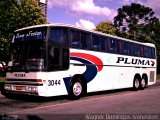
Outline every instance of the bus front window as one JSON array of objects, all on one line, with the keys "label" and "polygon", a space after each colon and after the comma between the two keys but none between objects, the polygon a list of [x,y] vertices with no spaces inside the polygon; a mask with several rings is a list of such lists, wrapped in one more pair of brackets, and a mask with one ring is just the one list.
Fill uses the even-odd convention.
[{"label": "bus front window", "polygon": [[12,57],[13,65],[14,66],[12,66],[14,70],[25,70],[36,71],[43,70],[45,66],[45,42],[43,41],[26,41],[28,42],[24,42],[14,43],[12,44],[13,58]]}]

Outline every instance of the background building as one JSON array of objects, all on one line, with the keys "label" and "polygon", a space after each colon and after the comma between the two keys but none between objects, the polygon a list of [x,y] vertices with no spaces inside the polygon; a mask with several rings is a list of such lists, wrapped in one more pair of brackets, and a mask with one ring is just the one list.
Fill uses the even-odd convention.
[{"label": "background building", "polygon": [[47,4],[48,0],[38,0],[38,4],[41,8],[46,17],[47,17]]}]

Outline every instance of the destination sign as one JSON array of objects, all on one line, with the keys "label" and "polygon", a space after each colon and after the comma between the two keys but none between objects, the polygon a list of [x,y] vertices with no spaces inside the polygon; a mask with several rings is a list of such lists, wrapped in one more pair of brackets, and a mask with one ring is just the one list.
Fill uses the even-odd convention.
[{"label": "destination sign", "polygon": [[46,36],[46,30],[40,30],[36,29],[38,30],[34,29],[33,30],[31,29],[29,30],[22,31],[15,33],[13,40],[13,42],[27,41],[30,40],[44,40]]}]

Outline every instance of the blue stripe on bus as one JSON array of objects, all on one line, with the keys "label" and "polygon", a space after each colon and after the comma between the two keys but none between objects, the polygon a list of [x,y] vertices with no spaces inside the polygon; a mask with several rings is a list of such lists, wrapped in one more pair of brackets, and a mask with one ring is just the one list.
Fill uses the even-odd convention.
[{"label": "blue stripe on bus", "polygon": [[[96,66],[89,61],[86,60],[81,58],[76,57],[72,57],[69,59],[73,60],[78,61],[84,64],[86,64],[86,70],[82,75],[86,78],[86,82],[88,83],[93,80],[95,76],[96,76],[98,71]],[[68,94],[70,91],[70,86],[71,84],[70,83],[71,77],[67,77],[63,78]]]}]

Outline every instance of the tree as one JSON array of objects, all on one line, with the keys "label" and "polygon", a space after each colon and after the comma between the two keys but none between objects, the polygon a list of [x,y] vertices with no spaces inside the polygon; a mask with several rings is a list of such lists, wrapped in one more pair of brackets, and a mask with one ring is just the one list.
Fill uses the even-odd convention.
[{"label": "tree", "polygon": [[154,16],[154,13],[152,9],[136,3],[132,3],[131,5],[122,6],[124,7],[118,9],[118,14],[114,19],[114,25],[117,29],[116,34],[118,34],[120,36],[128,38],[139,41],[143,40],[141,39],[139,38],[145,38],[146,42],[154,42],[154,41],[150,36],[151,33],[150,28],[147,27],[150,25],[159,22],[159,20],[158,18]]},{"label": "tree", "polygon": [[44,14],[43,14],[41,9],[38,5],[38,1],[37,3],[38,0],[21,0],[21,3],[19,5],[19,10],[17,21],[18,25],[17,23],[17,28],[18,28],[34,25],[43,24],[47,23],[47,21]]},{"label": "tree", "polygon": [[13,27],[14,23],[13,16],[17,14],[17,10],[16,9],[18,8],[14,7],[18,5],[16,0],[3,0],[1,1],[0,2],[0,12],[1,16],[0,17],[0,44],[1,42],[0,47],[0,57],[1,55],[0,59],[4,61],[9,59],[9,39],[11,39],[11,37],[13,34],[13,29],[14,29]]},{"label": "tree", "polygon": [[152,39],[156,40],[155,41],[155,43],[157,50],[157,59],[158,67],[157,72],[160,73],[160,22],[156,22],[158,23],[152,24],[149,26],[148,26],[152,31],[152,36],[151,34]]},{"label": "tree", "polygon": [[0,59],[4,61],[7,61],[9,58],[10,54],[9,49],[9,45],[11,42],[14,30],[16,30],[16,29],[28,26],[40,24],[44,24],[48,22],[47,21],[41,10],[41,9],[38,5],[38,4],[37,0],[21,0],[19,3],[18,0],[1,0],[0,3],[0,40]]},{"label": "tree", "polygon": [[98,31],[108,34],[117,35],[115,34],[116,30],[114,26],[111,22],[105,21],[103,21],[101,22],[100,23],[96,25],[96,29],[94,30]]}]

